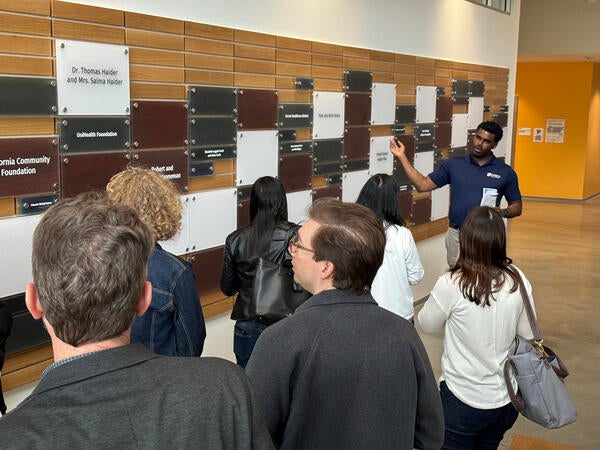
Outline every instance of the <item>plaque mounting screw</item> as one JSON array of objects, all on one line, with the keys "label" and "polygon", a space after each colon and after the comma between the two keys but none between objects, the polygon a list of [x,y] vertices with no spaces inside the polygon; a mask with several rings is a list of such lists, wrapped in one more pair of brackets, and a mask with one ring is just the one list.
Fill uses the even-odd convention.
[{"label": "plaque mounting screw", "polygon": [[196,139],[192,139],[191,142],[193,145],[196,144]]},{"label": "plaque mounting screw", "polygon": [[135,103],[134,101],[133,106],[135,109],[138,109],[139,105],[136,101]]},{"label": "plaque mounting screw", "polygon": [[24,209],[29,209],[30,206],[29,203],[24,203],[23,206]]},{"label": "plaque mounting screw", "polygon": [[55,139],[51,139],[53,140],[51,141],[53,145],[57,145],[57,139],[53,138]]},{"label": "plaque mounting screw", "polygon": [[60,48],[65,48],[65,44],[63,43],[61,43],[60,46]]},{"label": "plaque mounting screw", "polygon": [[244,93],[243,89],[242,91],[241,89],[239,92],[240,95],[243,95]]},{"label": "plaque mounting screw", "polygon": [[189,186],[187,185],[184,186],[184,191],[187,191],[185,192],[189,191]]},{"label": "plaque mounting screw", "polygon": [[70,147],[66,144],[63,145],[63,150],[67,151],[69,148]]},{"label": "plaque mounting screw", "polygon": [[50,86],[52,87],[56,87],[56,82],[57,81],[53,80],[50,82]]},{"label": "plaque mounting screw", "polygon": [[186,149],[186,151],[184,151],[184,155],[187,156],[189,155],[189,153]]},{"label": "plaque mounting screw", "polygon": [[126,49],[128,48],[124,49],[124,54],[127,55],[128,53],[128,49]]},{"label": "plaque mounting screw", "polygon": [[196,124],[196,119],[192,119],[191,122],[191,124]]},{"label": "plaque mounting screw", "polygon": [[52,112],[57,112],[58,109],[57,106],[53,105],[51,108]]},{"label": "plaque mounting screw", "polygon": [[192,158],[195,158],[196,157],[196,153],[194,152],[192,152],[191,155]]},{"label": "plaque mounting screw", "polygon": [[68,158],[64,158],[63,161],[63,162],[65,165],[69,164],[69,160]]},{"label": "plaque mounting screw", "polygon": [[63,107],[62,111],[65,112],[67,112],[67,107],[65,107],[67,106]]},{"label": "plaque mounting screw", "polygon": [[128,142],[127,140],[124,144],[125,148],[129,148],[130,146],[129,140]]},{"label": "plaque mounting screw", "polygon": [[125,125],[130,125],[130,120],[129,119],[125,119]]},{"label": "plaque mounting screw", "polygon": [[194,87],[192,87],[191,90],[192,93],[196,93],[196,88]]},{"label": "plaque mounting screw", "polygon": [[125,154],[125,159],[129,160],[131,159],[131,155],[128,153]]},{"label": "plaque mounting screw", "polygon": [[139,147],[139,143],[138,141],[134,141],[133,145],[136,149],[137,148]]},{"label": "plaque mounting screw", "polygon": [[130,111],[130,109],[127,105],[125,108],[125,112],[129,113]]},{"label": "plaque mounting screw", "polygon": [[135,160],[139,160],[140,158],[139,154],[135,153],[137,154],[134,154],[134,158]]},{"label": "plaque mounting screw", "polygon": [[62,125],[66,127],[68,125],[68,121],[67,120],[63,120],[62,123]]},{"label": "plaque mounting screw", "polygon": [[196,112],[196,109],[195,108],[191,108],[191,112],[194,113]]}]

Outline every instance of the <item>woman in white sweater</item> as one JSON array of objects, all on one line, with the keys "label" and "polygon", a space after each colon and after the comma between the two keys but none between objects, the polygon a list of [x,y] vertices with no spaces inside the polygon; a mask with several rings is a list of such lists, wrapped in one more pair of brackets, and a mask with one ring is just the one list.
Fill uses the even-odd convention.
[{"label": "woman in white sweater", "polygon": [[412,322],[414,314],[412,285],[419,283],[423,276],[424,272],[414,240],[410,231],[405,227],[398,201],[398,185],[394,178],[386,174],[381,173],[373,176],[365,183],[356,202],[371,209],[382,223],[386,234],[386,244],[383,262],[376,275],[371,288],[371,294],[380,306]]},{"label": "woman in white sweater", "polygon": [[444,349],[441,362],[442,370],[440,389],[445,421],[445,449],[496,449],[506,431],[513,426],[518,414],[511,404],[502,371],[510,345],[516,334],[529,338],[533,337],[518,286],[518,278],[521,276],[532,303],[531,286],[520,270],[511,264],[511,259],[506,256],[506,232],[502,217],[492,208],[483,206],[472,209],[460,229],[460,252],[455,266],[439,278],[418,317],[419,323],[426,333],[436,333],[444,329]]}]

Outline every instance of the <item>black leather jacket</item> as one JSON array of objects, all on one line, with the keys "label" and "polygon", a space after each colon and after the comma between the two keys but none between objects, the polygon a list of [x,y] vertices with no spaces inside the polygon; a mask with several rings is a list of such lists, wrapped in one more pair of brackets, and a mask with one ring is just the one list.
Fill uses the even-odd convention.
[{"label": "black leather jacket", "polygon": [[252,297],[252,289],[258,260],[261,256],[275,262],[284,261],[291,265],[291,258],[287,250],[289,241],[293,233],[300,227],[290,222],[278,222],[273,231],[269,250],[265,254],[259,255],[249,254],[248,243],[251,238],[250,225],[232,232],[226,239],[224,255],[224,262],[221,283],[221,290],[228,296],[238,293],[231,315],[232,320],[251,320],[258,319],[249,313],[249,308]]}]

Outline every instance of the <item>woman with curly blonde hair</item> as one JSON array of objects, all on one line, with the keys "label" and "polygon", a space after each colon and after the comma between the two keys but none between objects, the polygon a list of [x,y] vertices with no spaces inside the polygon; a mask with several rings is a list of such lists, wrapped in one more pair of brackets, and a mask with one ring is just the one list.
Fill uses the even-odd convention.
[{"label": "woman with curly blonde hair", "polygon": [[152,300],[150,308],[144,315],[135,319],[131,332],[131,342],[141,343],[157,354],[172,356],[200,356],[206,335],[204,319],[195,283],[193,271],[189,263],[164,250],[158,242],[170,239],[179,231],[182,213],[180,196],[174,184],[160,174],[148,169],[130,167],[111,178],[106,188],[109,198],[114,202],[124,203],[135,209],[153,231],[156,244],[149,261],[147,278],[152,284]]}]

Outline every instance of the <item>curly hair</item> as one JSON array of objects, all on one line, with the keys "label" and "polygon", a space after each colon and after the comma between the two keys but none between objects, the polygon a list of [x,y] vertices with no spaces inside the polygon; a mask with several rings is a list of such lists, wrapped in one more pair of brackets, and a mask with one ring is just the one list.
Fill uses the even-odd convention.
[{"label": "curly hair", "polygon": [[106,190],[111,201],[125,204],[135,209],[142,219],[153,230],[155,241],[168,240],[179,231],[182,214],[182,209],[179,192],[173,183],[160,174],[149,169],[137,167],[128,167],[127,169],[113,176],[107,185]]}]

